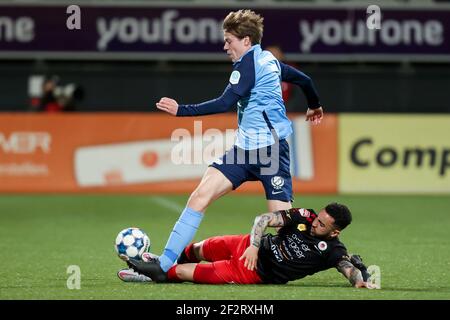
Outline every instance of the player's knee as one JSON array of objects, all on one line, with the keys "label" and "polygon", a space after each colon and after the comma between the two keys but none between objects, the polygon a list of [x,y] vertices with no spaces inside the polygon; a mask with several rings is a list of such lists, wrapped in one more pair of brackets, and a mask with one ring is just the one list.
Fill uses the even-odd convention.
[{"label": "player's knee", "polygon": [[204,212],[210,203],[212,198],[210,194],[211,193],[201,188],[200,189],[196,189],[191,195],[188,202],[187,206],[195,210],[200,212]]}]

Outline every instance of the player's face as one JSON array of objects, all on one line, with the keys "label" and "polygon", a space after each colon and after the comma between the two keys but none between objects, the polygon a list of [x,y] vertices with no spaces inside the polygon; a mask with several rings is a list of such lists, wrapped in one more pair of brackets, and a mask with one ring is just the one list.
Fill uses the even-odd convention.
[{"label": "player's face", "polygon": [[240,39],[234,35],[228,32],[224,31],[224,49],[232,61],[233,62],[235,62],[240,59],[245,52],[251,47],[251,43],[249,39],[249,37],[245,37],[242,39]]},{"label": "player's face", "polygon": [[314,237],[326,239],[333,238],[339,234],[339,230],[336,229],[334,225],[334,218],[329,215],[323,208],[319,213],[315,220],[313,221],[310,233]]}]

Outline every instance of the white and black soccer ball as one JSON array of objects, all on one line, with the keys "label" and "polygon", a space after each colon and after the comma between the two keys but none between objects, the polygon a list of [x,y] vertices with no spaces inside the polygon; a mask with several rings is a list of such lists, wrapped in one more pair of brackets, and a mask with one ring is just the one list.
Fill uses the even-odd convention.
[{"label": "white and black soccer ball", "polygon": [[146,233],[142,229],[135,227],[131,227],[123,230],[119,232],[116,238],[115,243],[115,249],[118,255],[125,255],[131,258],[141,259],[143,252],[149,252],[150,248],[150,239]]}]

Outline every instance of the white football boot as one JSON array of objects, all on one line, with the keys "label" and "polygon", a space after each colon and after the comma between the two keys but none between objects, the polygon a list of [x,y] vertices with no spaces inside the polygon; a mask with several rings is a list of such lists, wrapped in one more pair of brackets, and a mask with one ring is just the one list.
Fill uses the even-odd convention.
[{"label": "white football boot", "polygon": [[134,271],[134,270],[130,268],[131,269],[123,269],[118,271],[117,275],[119,279],[125,282],[152,282],[151,278]]}]

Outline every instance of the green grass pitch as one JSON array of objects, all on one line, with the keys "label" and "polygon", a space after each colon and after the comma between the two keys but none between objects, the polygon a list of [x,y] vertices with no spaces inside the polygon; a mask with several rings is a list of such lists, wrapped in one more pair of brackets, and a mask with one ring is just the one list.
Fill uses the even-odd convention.
[{"label": "green grass pitch", "polygon": [[[342,275],[333,269],[282,286],[266,285],[233,285],[157,284],[122,283],[115,274],[124,265],[114,252],[113,245],[117,232],[126,227],[138,226],[146,230],[152,241],[152,252],[159,254],[163,248],[171,229],[186,201],[188,196],[144,195],[0,195],[0,258],[1,264],[0,299],[173,299],[177,300],[254,299],[299,299],[450,299],[450,197],[446,196],[387,196],[383,195],[313,196],[296,195],[295,206],[319,209],[329,202],[336,201],[347,204],[353,212],[353,222],[343,233],[341,238],[351,253],[360,253],[367,265],[374,264],[381,268],[381,290],[353,289]],[[195,239],[199,240],[214,235],[249,233],[255,215],[266,212],[266,204],[262,195],[228,195],[215,203],[209,208]],[[81,289],[67,289],[67,267],[75,264],[81,269]]]}]

